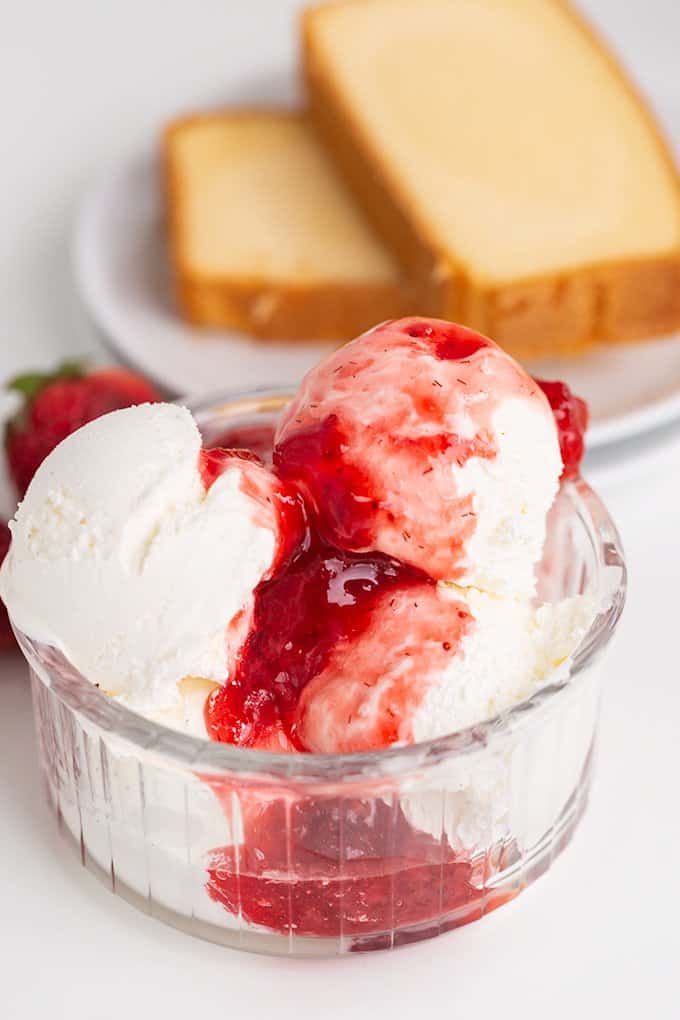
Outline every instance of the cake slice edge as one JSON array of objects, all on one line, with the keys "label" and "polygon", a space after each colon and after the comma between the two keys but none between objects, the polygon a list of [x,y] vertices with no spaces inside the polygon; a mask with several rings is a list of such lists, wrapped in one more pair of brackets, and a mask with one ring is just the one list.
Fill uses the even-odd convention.
[{"label": "cake slice edge", "polygon": [[[525,359],[580,353],[594,342],[619,343],[669,334],[680,328],[680,232],[677,250],[661,251],[658,255],[602,261],[500,284],[488,284],[474,280],[454,254],[441,250],[436,241],[423,235],[391,175],[339,94],[314,49],[313,18],[325,8],[344,5],[347,0],[338,0],[306,9],[301,17],[302,57],[308,104],[314,124],[361,207],[412,278],[419,312],[461,322],[491,336],[515,356]],[[551,0],[565,12],[603,59],[644,116],[662,159],[675,177],[680,224],[680,180],[670,148],[647,103],[619,61],[588,22],[569,0]]]},{"label": "cake slice edge", "polygon": [[263,339],[280,340],[347,340],[375,323],[404,314],[408,303],[408,289],[404,280],[399,277],[392,282],[356,279],[344,281],[313,280],[303,281],[274,279],[265,274],[210,274],[193,266],[188,256],[183,206],[183,183],[174,145],[176,135],[200,122],[238,118],[304,118],[304,113],[274,106],[246,108],[231,108],[182,116],[170,122],[164,130],[161,143],[161,162],[167,221],[167,235],[175,298],[184,318],[196,326],[237,329]]}]

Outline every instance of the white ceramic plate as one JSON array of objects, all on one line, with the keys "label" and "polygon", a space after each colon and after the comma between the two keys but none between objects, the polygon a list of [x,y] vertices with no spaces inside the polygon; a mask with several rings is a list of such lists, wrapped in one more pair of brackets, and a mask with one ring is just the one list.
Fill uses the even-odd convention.
[{"label": "white ceramic plate", "polygon": [[[184,323],[173,305],[165,247],[159,174],[152,158],[139,158],[112,170],[87,196],[79,212],[75,238],[75,268],[79,290],[92,318],[118,355],[173,394],[195,395],[261,385],[296,384],[304,373],[332,348],[330,344],[256,341],[236,332],[203,332]],[[542,378],[563,378],[590,403],[591,419],[588,441],[590,449],[635,435],[680,418],[680,333],[673,337],[626,346],[598,347],[581,359],[545,361],[528,367]]]}]

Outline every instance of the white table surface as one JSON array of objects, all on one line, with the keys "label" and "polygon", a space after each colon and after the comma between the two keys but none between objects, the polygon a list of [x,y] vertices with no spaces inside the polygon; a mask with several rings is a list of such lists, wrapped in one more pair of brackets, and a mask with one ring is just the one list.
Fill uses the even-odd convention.
[{"label": "white table surface", "polygon": [[[550,873],[518,900],[476,925],[399,952],[329,961],[300,962],[251,957],[195,941],[138,913],[97,884],[60,840],[43,801],[36,761],[26,669],[17,655],[0,661],[0,1018],[4,1020],[94,1020],[207,1016],[297,1018],[449,1016],[504,1017],[679,1017],[677,912],[680,905],[678,778],[680,774],[677,581],[679,566],[680,478],[678,437],[629,481],[618,471],[605,492],[623,533],[630,563],[631,592],[621,631],[610,657],[597,775],[590,809],[572,844]],[[80,352],[105,357],[74,296],[69,263],[69,232],[75,205],[91,174],[119,155],[147,143],[167,115],[236,94],[247,76],[284,73],[294,59],[294,3],[286,0],[116,0],[63,0],[59,3],[0,1],[0,377]],[[587,9],[606,28],[651,95],[662,104],[679,90],[680,6],[676,0],[588,0]]]}]

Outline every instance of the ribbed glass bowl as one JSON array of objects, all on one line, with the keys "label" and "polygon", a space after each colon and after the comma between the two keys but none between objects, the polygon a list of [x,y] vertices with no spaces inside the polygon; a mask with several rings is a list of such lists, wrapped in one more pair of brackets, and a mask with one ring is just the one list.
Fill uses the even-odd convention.
[{"label": "ribbed glass bowl", "polygon": [[[587,801],[602,675],[602,655],[613,634],[624,603],[625,569],[619,537],[606,509],[584,481],[565,482],[551,512],[545,554],[539,572],[539,591],[544,600],[554,600],[590,589],[597,595],[600,611],[574,657],[570,673],[507,712],[471,728],[426,743],[368,753],[340,755],[276,755],[193,738],[148,721],[105,696],[52,650],[17,634],[30,668],[40,755],[50,801],[63,831],[73,838],[83,864],[119,895],[164,921],[210,941],[253,951],[304,956],[389,948],[438,934],[476,919],[514,897],[544,872],[569,840]],[[192,408],[209,446],[228,428],[273,423],[290,396],[269,390],[208,402]]]}]

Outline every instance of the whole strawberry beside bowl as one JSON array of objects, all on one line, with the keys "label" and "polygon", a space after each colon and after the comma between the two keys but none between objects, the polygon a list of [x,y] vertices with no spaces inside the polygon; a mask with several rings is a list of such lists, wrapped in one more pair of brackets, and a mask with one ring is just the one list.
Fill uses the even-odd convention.
[{"label": "whole strawberry beside bowl", "polygon": [[20,394],[24,404],[6,426],[5,447],[9,470],[17,489],[18,495],[22,498],[37,468],[56,445],[83,425],[106,413],[136,404],[159,401],[161,397],[155,387],[141,377],[125,369],[108,367],[86,372],[80,363],[67,362],[51,373],[28,373],[18,376],[7,384],[7,388]]}]

